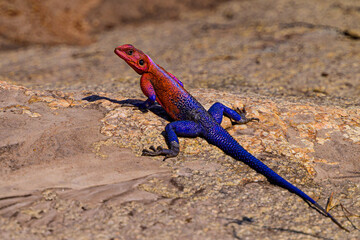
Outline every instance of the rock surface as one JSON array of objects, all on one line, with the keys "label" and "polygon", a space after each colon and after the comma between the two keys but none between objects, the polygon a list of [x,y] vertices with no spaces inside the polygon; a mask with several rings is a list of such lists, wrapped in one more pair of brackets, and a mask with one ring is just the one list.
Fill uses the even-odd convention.
[{"label": "rock surface", "polygon": [[[161,133],[168,121],[166,114],[158,106],[147,114],[119,105],[127,99],[117,94],[86,92],[66,93],[59,91],[34,91],[0,82],[1,123],[0,160],[1,165],[0,186],[0,206],[1,236],[6,239],[47,237],[62,238],[116,238],[120,239],[165,238],[223,239],[239,236],[260,238],[271,235],[286,238],[290,236],[302,237],[342,238],[356,236],[356,232],[346,234],[294,195],[268,183],[266,179],[201,139],[181,139],[181,155],[162,163],[161,158],[138,157],[142,149],[152,144],[165,146]],[[216,98],[230,106],[239,107],[246,104],[250,115],[260,118],[261,124],[254,123],[243,126],[232,127],[229,121],[222,124],[248,150],[293,183],[300,187],[323,205],[330,194],[335,192],[331,213],[350,229],[352,224],[343,216],[347,215],[353,224],[358,225],[360,220],[353,215],[359,210],[360,181],[358,160],[360,156],[360,109],[322,106],[282,101],[276,102],[252,96],[236,96],[229,93],[202,90],[192,92],[208,108]]]},{"label": "rock surface", "polygon": [[[189,12],[190,1],[185,1],[180,5],[170,5],[178,1],[168,1],[167,12],[156,13],[157,8],[148,6],[143,16],[141,1],[136,1],[128,8],[115,5],[117,1],[92,1],[95,7],[86,6],[63,23],[71,25],[75,18],[89,23],[89,30],[79,35],[85,42],[75,38],[70,42],[46,29],[39,39],[45,43],[80,43],[95,42],[87,46],[52,46],[30,45],[19,48],[18,42],[8,41],[0,56],[0,239],[344,239],[357,239],[360,233],[360,106],[360,79],[359,2],[355,0],[301,1],[280,0],[230,1],[212,6],[213,1],[198,1],[204,4]],[[151,145],[167,146],[161,133],[170,119],[159,106],[145,114],[131,108],[120,106],[125,102],[136,102],[144,99],[139,87],[139,76],[112,53],[115,47],[124,43],[132,43],[150,55],[155,61],[180,78],[193,95],[208,109],[216,100],[233,107],[246,106],[249,115],[259,118],[261,122],[232,127],[229,120],[225,119],[223,126],[249,151],[294,184],[325,206],[330,195],[334,193],[329,205],[330,212],[351,231],[346,233],[293,194],[269,183],[266,179],[243,164],[236,161],[202,139],[180,139],[181,153],[175,159],[140,157],[141,151]],[[112,18],[119,9],[133,9],[121,19]],[[71,10],[83,1],[64,2],[60,4],[59,11],[69,4]],[[160,1],[150,1],[157,6]]]}]

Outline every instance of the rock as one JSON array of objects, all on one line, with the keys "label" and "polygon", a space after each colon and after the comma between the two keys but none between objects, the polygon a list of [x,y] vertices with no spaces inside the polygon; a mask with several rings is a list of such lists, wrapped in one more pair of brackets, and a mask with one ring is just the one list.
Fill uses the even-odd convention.
[{"label": "rock", "polygon": [[[311,234],[321,231],[323,236],[345,237],[346,233],[340,230],[327,219],[309,207],[296,196],[269,183],[263,177],[200,138],[192,139],[181,138],[180,144],[181,152],[177,158],[162,162],[160,158],[138,157],[142,149],[154,145],[166,146],[161,133],[167,123],[167,116],[156,111],[145,114],[119,105],[124,96],[100,93],[48,91],[32,90],[0,82],[0,132],[2,137],[0,141],[0,236],[31,238],[45,234],[58,237],[112,236],[116,228],[121,224],[121,232],[127,232],[126,238],[147,238],[147,230],[155,236],[161,236],[165,227],[167,236],[176,236],[178,227],[188,235],[194,231],[189,225],[203,229],[199,234],[218,238],[220,233],[230,236],[228,223],[236,226],[231,219],[249,219],[239,230],[246,229],[257,236],[264,236],[267,230],[281,226]],[[358,208],[359,185],[360,129],[360,111],[359,107],[347,108],[283,101],[272,101],[254,96],[241,96],[213,90],[192,91],[195,97],[208,107],[217,100],[235,106],[247,105],[248,115],[260,118],[260,123],[255,122],[227,129],[241,145],[291,182],[298,186],[323,205],[331,192],[335,192],[331,213],[349,228],[349,223],[342,214],[340,203],[352,212]],[[159,220],[168,222],[160,229],[154,227]],[[146,218],[146,232],[140,231]],[[309,224],[309,217],[316,220],[316,224]],[[351,219],[354,225],[358,224],[358,219]],[[74,228],[67,228],[70,223]],[[26,231],[31,226],[32,232]],[[96,229],[104,227],[102,231]]]},{"label": "rock", "polygon": [[25,0],[18,0],[14,1],[1,1],[0,7],[0,48],[16,47],[16,45],[43,44],[56,44],[87,45],[94,41],[94,33],[112,29],[131,22],[139,22],[146,20],[178,19],[182,11],[197,9],[211,8],[224,1],[204,0],[194,2],[192,1],[158,0],[146,2],[146,8],[144,8],[144,2],[140,0],[133,0],[130,5],[126,0],[119,1],[115,0],[67,0],[63,1],[49,0],[45,2],[41,1]]},{"label": "rock", "polygon": [[[0,2],[0,239],[241,239],[295,239],[310,238],[333,239],[357,239],[359,223],[359,155],[360,47],[356,32],[359,24],[358,3],[352,0],[309,0],[297,1],[283,0],[225,1],[218,5],[215,0],[193,1],[126,1],[105,0],[97,1],[16,1]],[[258,117],[261,121],[234,127],[225,117],[223,125],[242,146],[317,201],[351,231],[347,234],[292,193],[271,184],[263,177],[200,138],[190,139],[180,138],[180,155],[163,162],[161,157],[150,158],[140,156],[143,149],[152,145],[167,147],[162,132],[171,119],[158,105],[145,114],[130,107],[121,107],[126,103],[138,103],[146,99],[139,87],[139,76],[112,52],[115,46],[130,42],[151,56],[153,60],[182,80],[186,88],[208,109],[216,100],[234,108],[245,106],[250,116]],[[92,41],[88,46],[52,45],[57,43],[86,44]]]}]

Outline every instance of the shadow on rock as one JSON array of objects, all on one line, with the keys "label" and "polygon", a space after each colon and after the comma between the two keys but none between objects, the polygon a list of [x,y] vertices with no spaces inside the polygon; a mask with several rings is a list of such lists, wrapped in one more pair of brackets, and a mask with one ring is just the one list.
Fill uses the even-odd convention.
[{"label": "shadow on rock", "polygon": [[123,107],[134,107],[135,110],[139,110],[144,113],[148,111],[150,111],[160,117],[170,122],[172,121],[171,117],[167,114],[165,110],[157,103],[156,103],[148,109],[141,109],[139,108],[144,101],[136,99],[117,100],[97,95],[92,95],[81,99],[89,102],[93,102],[101,100],[107,100],[113,103],[119,104]]}]

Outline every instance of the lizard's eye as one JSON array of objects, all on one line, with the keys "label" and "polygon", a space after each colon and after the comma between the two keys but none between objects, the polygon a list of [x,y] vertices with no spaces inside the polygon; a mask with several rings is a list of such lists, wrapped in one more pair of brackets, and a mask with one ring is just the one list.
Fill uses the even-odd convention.
[{"label": "lizard's eye", "polygon": [[133,54],[133,50],[128,50],[127,53],[128,55],[132,55]]},{"label": "lizard's eye", "polygon": [[139,65],[142,65],[140,66],[144,65],[144,60],[140,59],[142,60],[139,60]]}]

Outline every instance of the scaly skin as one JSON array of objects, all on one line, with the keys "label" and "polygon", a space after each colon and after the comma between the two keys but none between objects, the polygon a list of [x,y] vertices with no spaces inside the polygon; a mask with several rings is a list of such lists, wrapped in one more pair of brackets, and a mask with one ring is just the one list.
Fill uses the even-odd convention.
[{"label": "scaly skin", "polygon": [[220,103],[215,103],[207,112],[204,108],[198,101],[185,90],[181,81],[158,65],[153,62],[151,58],[131,45],[127,44],[116,48],[114,52],[139,74],[142,75],[140,83],[142,91],[149,98],[138,108],[145,110],[157,101],[175,121],[168,124],[165,128],[170,149],[156,148],[151,145],[150,150],[144,149],[142,155],[153,156],[157,156],[162,155],[166,158],[178,156],[179,150],[179,145],[178,136],[189,137],[203,137],[211,144],[215,145],[231,156],[235,159],[243,162],[259,173],[263,175],[272,183],[282,187],[297,195],[307,202],[312,204],[322,213],[329,218],[341,228],[347,231],[340,223],[314,200],[302,191],[284,179],[248,152],[225,130],[220,125],[224,115],[232,119],[238,124],[242,124],[259,119],[253,118],[247,119],[245,109],[235,111],[227,107]]}]

